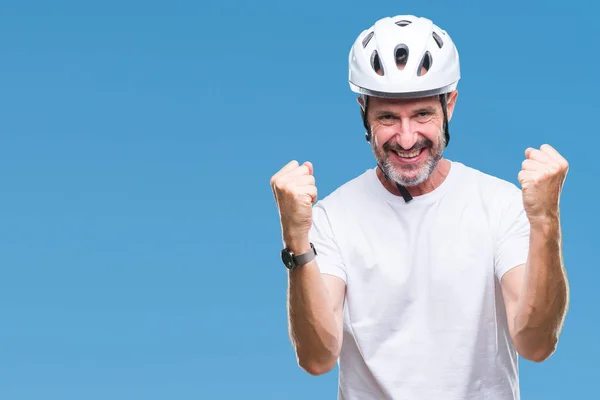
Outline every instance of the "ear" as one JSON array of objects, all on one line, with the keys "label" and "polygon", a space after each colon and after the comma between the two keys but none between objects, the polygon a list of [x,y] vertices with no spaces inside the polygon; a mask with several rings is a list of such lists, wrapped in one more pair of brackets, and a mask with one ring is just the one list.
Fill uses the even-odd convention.
[{"label": "ear", "polygon": [[357,99],[357,101],[361,107],[362,108],[364,109],[364,102],[361,96],[358,96]]},{"label": "ear", "polygon": [[456,103],[458,95],[458,90],[455,90],[447,94],[447,101],[448,121],[450,121],[451,120]]}]

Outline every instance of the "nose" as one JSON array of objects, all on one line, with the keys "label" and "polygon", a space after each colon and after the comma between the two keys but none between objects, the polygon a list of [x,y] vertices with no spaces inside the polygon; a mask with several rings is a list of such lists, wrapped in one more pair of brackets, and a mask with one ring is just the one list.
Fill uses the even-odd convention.
[{"label": "nose", "polygon": [[398,138],[398,143],[403,149],[408,150],[414,146],[418,139],[418,134],[412,125],[410,119],[406,118],[402,118],[396,126],[396,135]]}]

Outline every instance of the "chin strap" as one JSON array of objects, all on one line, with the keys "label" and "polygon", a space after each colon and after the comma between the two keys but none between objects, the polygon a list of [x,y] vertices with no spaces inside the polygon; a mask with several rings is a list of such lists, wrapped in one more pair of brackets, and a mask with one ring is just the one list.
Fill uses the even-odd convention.
[{"label": "chin strap", "polygon": [[396,185],[400,192],[402,196],[406,203],[410,202],[413,198],[411,194],[408,191],[405,186],[403,186],[398,183],[396,183]]},{"label": "chin strap", "polygon": [[406,203],[410,202],[413,198],[411,194],[409,192],[406,187],[394,181],[388,176],[383,168],[379,163],[378,166],[379,168],[386,180],[394,182],[403,198]]},{"label": "chin strap", "polygon": [[[447,94],[444,93],[439,96],[443,112],[444,118],[444,133],[446,141],[446,148],[448,144],[450,139],[448,124],[447,109]],[[409,192],[406,187],[392,180],[385,171],[383,167],[379,163],[378,166],[386,180],[394,182],[403,198],[406,203],[410,202],[413,198]],[[366,117],[367,112],[367,108],[368,96],[364,95],[362,97],[365,106],[360,108],[361,112],[361,115],[366,132],[365,136],[366,140],[370,143],[372,138],[371,130]]]}]

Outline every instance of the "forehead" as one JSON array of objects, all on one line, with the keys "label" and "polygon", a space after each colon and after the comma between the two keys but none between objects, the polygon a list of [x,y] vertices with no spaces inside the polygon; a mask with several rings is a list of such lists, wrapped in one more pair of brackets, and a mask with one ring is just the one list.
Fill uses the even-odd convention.
[{"label": "forehead", "polygon": [[431,97],[417,98],[404,98],[396,99],[392,98],[370,97],[369,100],[369,107],[378,108],[390,108],[390,107],[403,109],[404,108],[411,108],[428,107],[435,106],[439,101],[437,96],[429,96]]}]

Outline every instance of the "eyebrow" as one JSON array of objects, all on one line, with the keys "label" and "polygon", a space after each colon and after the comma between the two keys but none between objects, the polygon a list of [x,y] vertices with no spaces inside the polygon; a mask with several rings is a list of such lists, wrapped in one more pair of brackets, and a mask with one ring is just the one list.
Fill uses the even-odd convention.
[{"label": "eyebrow", "polygon": [[436,112],[436,108],[432,106],[426,106],[417,109],[413,111],[413,114],[426,113],[432,113],[432,114]]},{"label": "eyebrow", "polygon": [[373,111],[376,116],[389,115],[397,115],[393,111],[385,109],[380,109],[382,110],[375,110]]},{"label": "eyebrow", "polygon": [[[436,112],[436,108],[432,106],[423,106],[425,107],[420,107],[411,111],[412,114],[427,113],[435,114]],[[375,110],[374,113],[376,116],[389,115],[398,115],[395,112],[387,109],[383,109],[379,110]]]}]

